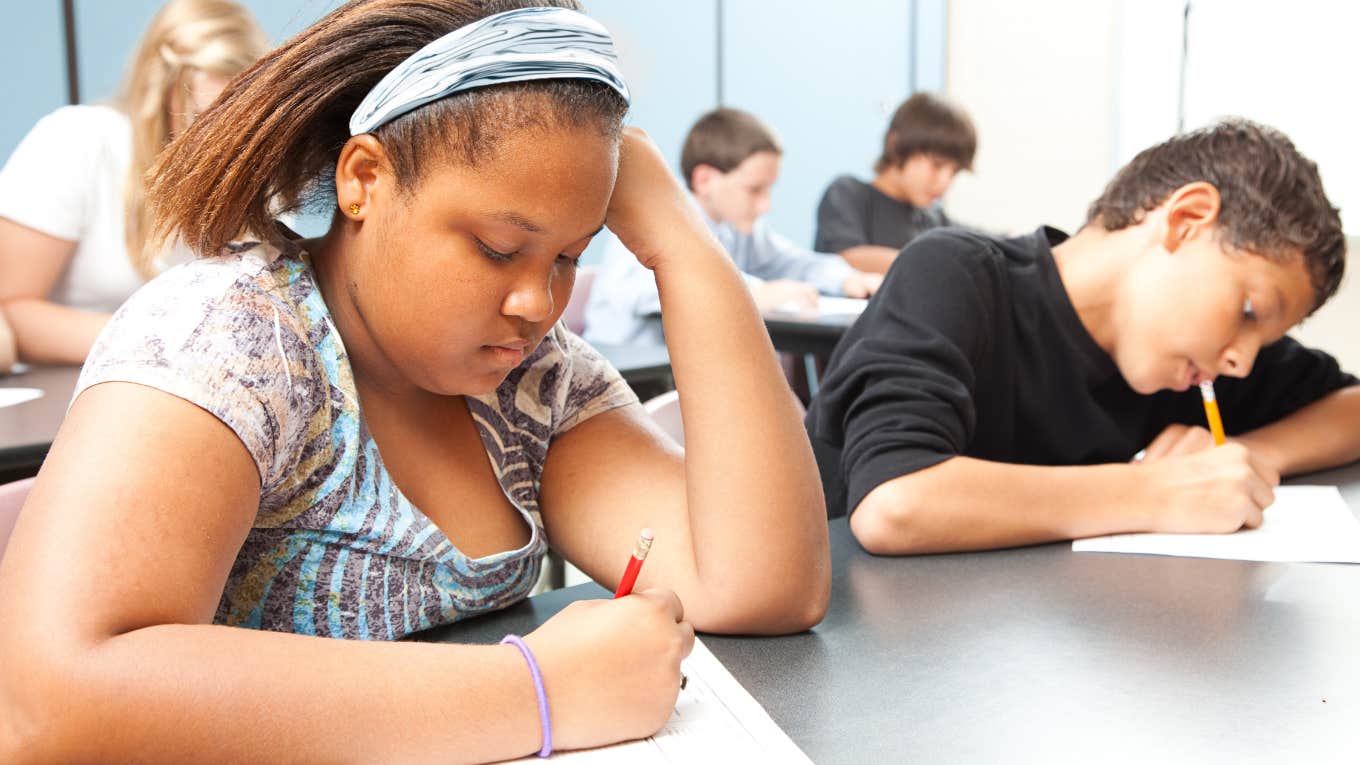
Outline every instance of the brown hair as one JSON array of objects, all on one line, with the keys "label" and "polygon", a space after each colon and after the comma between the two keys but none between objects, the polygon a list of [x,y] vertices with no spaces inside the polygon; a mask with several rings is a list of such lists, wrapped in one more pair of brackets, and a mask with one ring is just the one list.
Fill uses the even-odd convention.
[{"label": "brown hair", "polygon": [[874,167],[875,172],[881,172],[892,167],[899,167],[911,157],[918,154],[936,155],[952,161],[962,170],[971,170],[977,143],[976,131],[970,118],[964,111],[938,96],[925,92],[918,92],[901,104],[894,113],[884,138],[883,150]]},{"label": "brown hair", "polygon": [[780,142],[770,127],[750,113],[730,108],[719,108],[702,115],[691,128],[684,141],[681,158],[681,169],[686,183],[693,191],[692,176],[694,169],[700,165],[708,165],[724,173],[729,172],[753,154],[764,151],[782,154]]},{"label": "brown hair", "polygon": [[146,204],[147,170],[171,140],[176,115],[170,114],[177,96],[186,95],[194,71],[227,77],[241,73],[269,49],[267,38],[248,10],[230,0],[171,0],[155,15],[141,38],[114,103],[131,122],[132,142],[129,169],[124,188],[125,244],[133,267],[147,279],[155,274],[154,251],[146,246],[152,222]]},{"label": "brown hair", "polygon": [[1301,251],[1315,292],[1314,311],[1335,293],[1344,271],[1345,244],[1339,213],[1326,197],[1316,164],[1299,153],[1289,138],[1279,131],[1244,119],[1232,119],[1170,139],[1143,151],[1120,170],[1089,209],[1086,223],[1114,231],[1138,224],[1176,190],[1189,183],[1204,181],[1216,186],[1221,198],[1217,229],[1225,244],[1284,261]]},{"label": "brown hair", "polygon": [[[200,254],[211,254],[241,235],[266,235],[279,212],[325,206],[334,209],[333,172],[341,150],[350,137],[348,121],[355,108],[386,73],[431,41],[478,19],[510,9],[533,6],[580,7],[571,0],[352,0],[279,47],[230,84],[220,99],[169,146],[153,170],[150,198],[160,239],[177,233]],[[604,83],[575,79],[553,79],[505,84],[467,91],[413,110],[371,132],[389,153],[398,189],[413,190],[433,160],[459,159],[473,166],[508,133],[531,126],[588,125],[617,138],[627,103]]]}]

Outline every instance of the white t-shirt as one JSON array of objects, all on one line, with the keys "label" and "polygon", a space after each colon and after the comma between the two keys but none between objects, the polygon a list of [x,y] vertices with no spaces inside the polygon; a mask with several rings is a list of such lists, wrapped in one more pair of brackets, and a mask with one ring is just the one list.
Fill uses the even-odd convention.
[{"label": "white t-shirt", "polygon": [[[64,106],[41,119],[24,138],[0,171],[0,216],[56,238],[77,242],[77,248],[48,298],[57,303],[86,310],[112,312],[145,282],[129,260],[125,240],[123,192],[130,162],[131,128],[128,118],[109,106]],[[166,259],[168,263],[179,262],[191,256],[180,246]]]}]

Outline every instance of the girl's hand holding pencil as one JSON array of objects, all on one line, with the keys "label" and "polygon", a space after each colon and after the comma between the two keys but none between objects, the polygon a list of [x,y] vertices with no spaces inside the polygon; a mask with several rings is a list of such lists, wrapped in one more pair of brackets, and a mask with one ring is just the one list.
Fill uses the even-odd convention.
[{"label": "girl's hand holding pencil", "polygon": [[570,749],[597,746],[623,739],[641,738],[653,734],[663,726],[672,712],[683,680],[679,663],[691,652],[695,637],[692,625],[685,620],[683,606],[673,591],[657,588],[631,591],[652,540],[650,530],[643,530],[614,599],[575,601],[524,638],[539,663],[550,706],[555,749]]}]

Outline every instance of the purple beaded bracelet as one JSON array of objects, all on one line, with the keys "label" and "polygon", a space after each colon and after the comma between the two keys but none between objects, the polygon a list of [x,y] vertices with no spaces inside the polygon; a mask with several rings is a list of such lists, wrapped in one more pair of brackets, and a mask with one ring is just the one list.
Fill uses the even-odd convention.
[{"label": "purple beaded bracelet", "polygon": [[542,747],[537,755],[542,758],[548,757],[552,751],[552,734],[550,716],[547,696],[540,670],[532,653],[521,637],[512,634],[504,637],[499,643],[504,644],[509,643],[517,647],[527,662],[536,691],[542,731]]}]

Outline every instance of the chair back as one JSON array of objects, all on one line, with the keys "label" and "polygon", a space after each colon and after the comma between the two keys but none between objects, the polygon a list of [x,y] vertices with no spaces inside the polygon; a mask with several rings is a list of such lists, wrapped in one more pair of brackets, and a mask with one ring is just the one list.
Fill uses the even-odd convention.
[{"label": "chair back", "polygon": [[[680,401],[678,391],[672,390],[661,394],[643,403],[643,408],[660,428],[674,439],[682,448],[685,444],[684,433],[680,407]],[[806,414],[806,409],[799,398],[790,391],[790,396],[800,417]]]},{"label": "chair back", "polygon": [[35,479],[32,477],[0,485],[0,558],[2,558],[10,536],[18,517]]},{"label": "chair back", "polygon": [[672,437],[682,448],[685,444],[683,426],[680,409],[679,391],[671,390],[654,397],[643,404],[644,409],[662,430]]},{"label": "chair back", "polygon": [[567,306],[562,315],[561,319],[572,332],[581,335],[585,329],[585,322],[586,310],[593,283],[598,273],[598,266],[581,266],[577,273],[572,293]]}]

